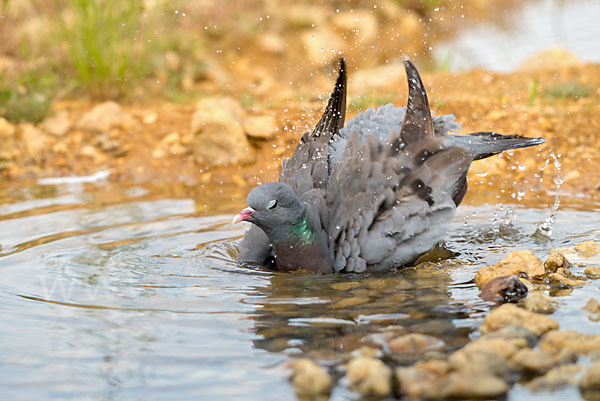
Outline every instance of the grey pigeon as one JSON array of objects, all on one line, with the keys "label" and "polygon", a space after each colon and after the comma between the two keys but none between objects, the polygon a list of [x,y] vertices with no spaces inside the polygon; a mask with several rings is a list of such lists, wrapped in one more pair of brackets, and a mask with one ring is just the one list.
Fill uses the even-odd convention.
[{"label": "grey pigeon", "polygon": [[281,271],[304,269],[325,273],[340,272],[378,272],[405,266],[442,241],[455,213],[467,190],[466,176],[472,161],[488,157],[506,150],[537,145],[546,141],[542,138],[529,138],[513,135],[508,136],[490,132],[480,132],[467,135],[448,135],[460,127],[453,115],[432,117],[424,86],[416,69],[409,61],[405,62],[409,91],[407,108],[398,108],[390,104],[376,110],[371,108],[359,114],[344,127],[346,102],[346,67],[342,58],[336,84],[324,113],[312,133],[303,135],[292,157],[284,161],[279,182],[267,183],[252,190],[247,197],[247,208],[234,217],[233,223],[244,221],[253,223],[240,244],[239,262],[261,265]]}]

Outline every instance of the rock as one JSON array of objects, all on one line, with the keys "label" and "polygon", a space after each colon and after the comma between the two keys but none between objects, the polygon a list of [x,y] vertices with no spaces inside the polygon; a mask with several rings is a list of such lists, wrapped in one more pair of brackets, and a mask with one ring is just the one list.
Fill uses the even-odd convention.
[{"label": "rock", "polygon": [[252,116],[247,118],[244,123],[244,130],[247,135],[253,138],[260,139],[269,139],[273,138],[276,133],[278,129],[275,119],[271,116],[265,116]]},{"label": "rock", "polygon": [[594,351],[600,350],[600,335],[593,335],[583,334],[576,331],[553,331],[545,334],[541,339],[539,345],[540,349],[550,354],[557,354],[562,350],[567,349],[571,350],[579,355],[586,355]]},{"label": "rock", "polygon": [[304,32],[301,36],[301,40],[303,45],[306,50],[307,57],[309,61],[318,65],[326,65],[339,57],[340,52],[344,51],[346,46],[344,42],[340,39],[336,33],[326,28],[314,29]]},{"label": "rock", "polygon": [[37,158],[44,152],[48,150],[52,141],[50,137],[42,131],[30,123],[20,124],[20,133],[21,137],[25,144],[27,151],[32,157]]},{"label": "rock", "polygon": [[528,291],[527,286],[520,281],[516,276],[512,275],[511,276],[497,277],[491,280],[485,284],[480,294],[481,298],[489,302],[503,303],[508,302],[515,303],[527,295]]},{"label": "rock", "polygon": [[572,279],[562,274],[558,273],[551,273],[548,277],[549,283],[553,284],[557,284],[562,287],[576,287],[585,284],[585,282],[581,280]]},{"label": "rock", "polygon": [[146,115],[145,115],[142,120],[144,124],[149,125],[153,124],[157,121],[158,117],[156,113],[151,113]]},{"label": "rock", "polygon": [[507,326],[519,325],[531,330],[539,336],[551,330],[555,330],[559,327],[558,322],[546,316],[522,309],[513,304],[503,304],[489,313],[486,317],[481,327],[481,331],[484,333],[495,331]]},{"label": "rock", "polygon": [[96,106],[91,110],[83,115],[76,125],[78,129],[94,132],[106,132],[114,128],[120,128],[126,130],[131,128],[135,125],[135,121],[133,117],[123,110],[119,104],[113,101],[107,101]]},{"label": "rock", "polygon": [[[483,342],[475,346],[469,345],[453,353],[449,359],[449,363],[452,370],[461,370],[478,372],[499,377],[504,379],[508,379],[512,372],[512,368],[506,359],[518,351],[518,347],[512,345],[505,349],[494,346],[489,349],[485,347],[491,345],[487,342]],[[498,343],[509,344],[503,341],[497,341]]]},{"label": "rock", "polygon": [[419,399],[423,399],[425,393],[439,376],[436,372],[431,371],[418,368],[416,365],[412,367],[400,367],[395,370],[398,385],[399,383],[399,392],[413,400]]},{"label": "rock", "polygon": [[584,307],[584,311],[585,310],[592,313],[596,313],[600,312],[600,305],[594,298],[590,298],[586,303]]},{"label": "rock", "polygon": [[391,392],[391,385],[392,373],[391,369],[380,360],[372,357],[358,357],[352,359],[347,366],[347,377],[349,381],[351,389],[357,392],[363,396],[370,396],[383,397],[388,396]]},{"label": "rock", "polygon": [[435,380],[423,395],[425,399],[432,400],[455,399],[494,399],[500,397],[508,392],[509,386],[506,381],[496,376],[480,372],[468,370],[470,371],[456,371]]},{"label": "rock", "polygon": [[591,241],[585,241],[578,244],[573,248],[579,255],[587,258],[595,256],[600,254],[600,243],[595,242],[590,240]]},{"label": "rock", "polygon": [[335,283],[331,284],[331,288],[337,291],[347,291],[357,287],[358,287],[362,286],[360,282],[353,281],[351,282],[343,282]]},{"label": "rock", "polygon": [[105,162],[107,158],[104,154],[91,145],[84,145],[81,149],[81,155],[89,158],[92,159],[95,164],[100,164]]},{"label": "rock", "polygon": [[532,312],[546,314],[550,314],[554,312],[557,308],[557,302],[552,298],[546,295],[539,292],[533,292],[528,295],[523,301],[523,305],[525,309]]},{"label": "rock", "polygon": [[432,350],[437,350],[441,348],[445,345],[444,341],[434,337],[416,333],[411,333],[392,339],[388,344],[389,349],[393,353],[409,354],[414,355],[419,355]]},{"label": "rock", "polygon": [[164,157],[168,155],[177,155],[184,154],[188,152],[188,148],[183,145],[181,135],[177,132],[172,132],[163,137],[159,143],[156,146],[152,154],[153,158],[160,158]]},{"label": "rock", "polygon": [[570,385],[576,385],[578,376],[582,370],[581,366],[574,364],[567,364],[569,365],[564,365],[554,368],[547,372],[544,376],[538,377],[529,382],[526,387],[533,391],[544,391],[551,390]]},{"label": "rock", "polygon": [[527,328],[520,326],[515,325],[513,326],[507,326],[493,332],[484,335],[479,339],[493,339],[497,338],[510,340],[521,339],[525,341],[526,347],[534,347],[538,340],[537,334],[531,330]]},{"label": "rock", "polygon": [[252,163],[255,159],[255,152],[251,147],[242,128],[246,116],[242,108],[233,98],[206,98],[199,101],[196,106],[196,110],[192,118],[191,126],[192,142],[192,149],[195,159],[200,163],[209,163],[215,165],[222,165],[244,163]]},{"label": "rock", "polygon": [[545,69],[557,69],[581,65],[581,61],[572,53],[563,47],[557,46],[553,46],[534,55],[524,61],[517,70],[522,71],[531,71],[533,72]]},{"label": "rock", "polygon": [[508,255],[508,257],[498,262],[493,266],[485,266],[479,270],[475,277],[475,281],[479,288],[481,288],[488,282],[494,278],[499,277],[513,275],[526,274],[528,278],[544,276],[545,271],[543,265],[540,259],[535,256],[531,251],[516,251]]},{"label": "rock", "polygon": [[547,259],[544,263],[544,267],[547,272],[556,272],[558,268],[571,268],[572,265],[563,254],[556,250],[552,250],[549,255]]},{"label": "rock", "polygon": [[368,45],[376,39],[379,32],[379,29],[376,16],[370,11],[353,10],[352,12],[349,11],[337,13],[332,19],[332,23],[338,32],[340,31],[344,32],[344,38],[351,41],[354,46],[361,45]]},{"label": "rock", "polygon": [[328,372],[316,363],[309,359],[305,358],[300,358],[291,360],[288,365],[293,371],[291,378],[292,383],[299,398],[306,397],[312,397],[320,395],[330,395],[333,382]]},{"label": "rock", "polygon": [[57,136],[62,136],[66,134],[72,127],[72,123],[67,111],[63,110],[54,115],[45,119],[41,124],[41,128],[46,132],[52,135]]},{"label": "rock", "polygon": [[510,361],[514,367],[521,371],[531,374],[544,374],[552,368],[554,364],[554,359],[549,355],[542,351],[525,348],[520,350],[511,357]]},{"label": "rock", "polygon": [[596,279],[600,278],[600,267],[589,267],[585,269],[584,272],[588,278],[595,279]]},{"label": "rock", "polygon": [[580,383],[580,388],[583,390],[596,390],[600,391],[600,362],[596,362],[596,363],[587,369]]},{"label": "rock", "polygon": [[16,130],[15,126],[2,117],[0,117],[0,138],[8,138],[13,137],[16,131]]},{"label": "rock", "polygon": [[406,74],[403,64],[399,63],[393,63],[361,70],[354,72],[352,80],[348,83],[349,87],[348,91],[351,93],[364,93],[378,89],[382,90],[387,88],[400,86],[400,84],[406,81]]}]

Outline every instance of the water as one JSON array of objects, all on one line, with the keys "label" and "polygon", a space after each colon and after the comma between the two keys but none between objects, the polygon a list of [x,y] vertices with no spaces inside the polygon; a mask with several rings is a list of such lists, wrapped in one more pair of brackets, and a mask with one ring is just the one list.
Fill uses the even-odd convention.
[{"label": "water", "polygon": [[496,20],[476,25],[463,30],[450,40],[436,44],[433,49],[434,59],[441,64],[445,64],[452,70],[467,70],[477,67],[495,71],[506,72],[514,71],[529,57],[552,46],[560,46],[567,49],[584,62],[600,63],[600,46],[596,38],[600,37],[600,27],[597,22],[597,18],[600,13],[600,2],[593,0],[532,0],[524,3],[520,9],[507,11],[507,15],[501,16]]},{"label": "water", "polygon": [[[449,235],[448,246],[461,254],[443,265],[433,264],[424,269],[378,275],[323,275],[272,272],[235,264],[236,242],[245,228],[228,225],[232,215],[244,205],[241,191],[225,187],[190,188],[180,185],[157,187],[104,183],[0,187],[0,315],[0,399],[15,400],[47,399],[138,400],[204,399],[217,400],[270,400],[295,399],[283,365],[293,356],[303,355],[319,359],[324,365],[337,366],[358,346],[381,343],[382,330],[426,333],[445,340],[444,352],[458,348],[473,337],[490,305],[479,299],[476,287],[470,281],[480,266],[496,262],[515,249],[531,249],[543,258],[548,250],[600,237],[600,230],[595,222],[600,205],[589,200],[565,200],[557,214],[552,237],[542,242],[532,235],[551,207],[539,201],[533,208],[525,204],[503,205],[514,212],[510,225],[492,221],[495,213],[505,214],[496,206],[462,206]],[[597,323],[591,323],[580,309],[590,296],[598,296],[598,282],[592,281],[560,299],[561,307],[554,314],[563,329],[575,328],[582,332],[597,332]],[[336,387],[332,400],[343,400],[354,397],[343,385]],[[524,399],[529,395],[523,388],[517,388],[508,399]]]}]

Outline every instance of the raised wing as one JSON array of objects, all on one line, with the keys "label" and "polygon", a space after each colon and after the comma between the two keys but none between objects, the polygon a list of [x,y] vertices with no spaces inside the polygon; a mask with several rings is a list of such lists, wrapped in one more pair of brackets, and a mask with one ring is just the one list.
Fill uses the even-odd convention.
[{"label": "raised wing", "polygon": [[323,115],[312,132],[303,135],[292,157],[283,163],[281,175],[279,181],[287,184],[299,195],[311,189],[322,189],[326,187],[329,175],[328,161],[329,155],[329,139],[343,127],[345,121],[347,76],[345,63],[344,59],[340,59],[339,73],[335,86]]}]

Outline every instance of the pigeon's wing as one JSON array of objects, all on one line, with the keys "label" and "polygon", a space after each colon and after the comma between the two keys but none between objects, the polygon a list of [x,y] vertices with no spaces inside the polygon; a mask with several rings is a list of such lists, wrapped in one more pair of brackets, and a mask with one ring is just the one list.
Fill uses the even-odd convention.
[{"label": "pigeon's wing", "polygon": [[239,244],[239,248],[240,252],[237,259],[241,263],[257,264],[269,268],[275,268],[275,263],[273,249],[266,235],[263,230],[252,224]]},{"label": "pigeon's wing", "polygon": [[543,138],[530,138],[517,135],[504,135],[492,132],[478,132],[467,135],[449,135],[443,139],[446,146],[460,146],[465,148],[473,156],[475,160],[486,158],[507,150],[533,146],[541,144],[547,141]]},{"label": "pigeon's wing", "polygon": [[374,135],[367,135],[366,143],[361,144],[359,133],[355,131],[350,135],[347,146],[338,162],[333,168],[327,189],[329,248],[334,271],[379,271],[391,269],[411,262],[442,240],[457,208],[452,198],[462,189],[462,181],[473,159],[463,147],[443,147],[443,137],[436,136],[423,84],[414,66],[407,61],[406,65],[409,88],[409,103],[400,132],[391,131],[385,145]]},{"label": "pigeon's wing", "polygon": [[311,189],[323,189],[327,184],[329,173],[328,163],[329,153],[329,142],[332,136],[338,132],[343,126],[345,121],[346,101],[346,89],[347,79],[345,63],[341,58],[337,81],[326,108],[321,118],[312,133],[307,133],[302,137],[291,158],[284,161],[279,181],[288,185],[299,195]]}]

